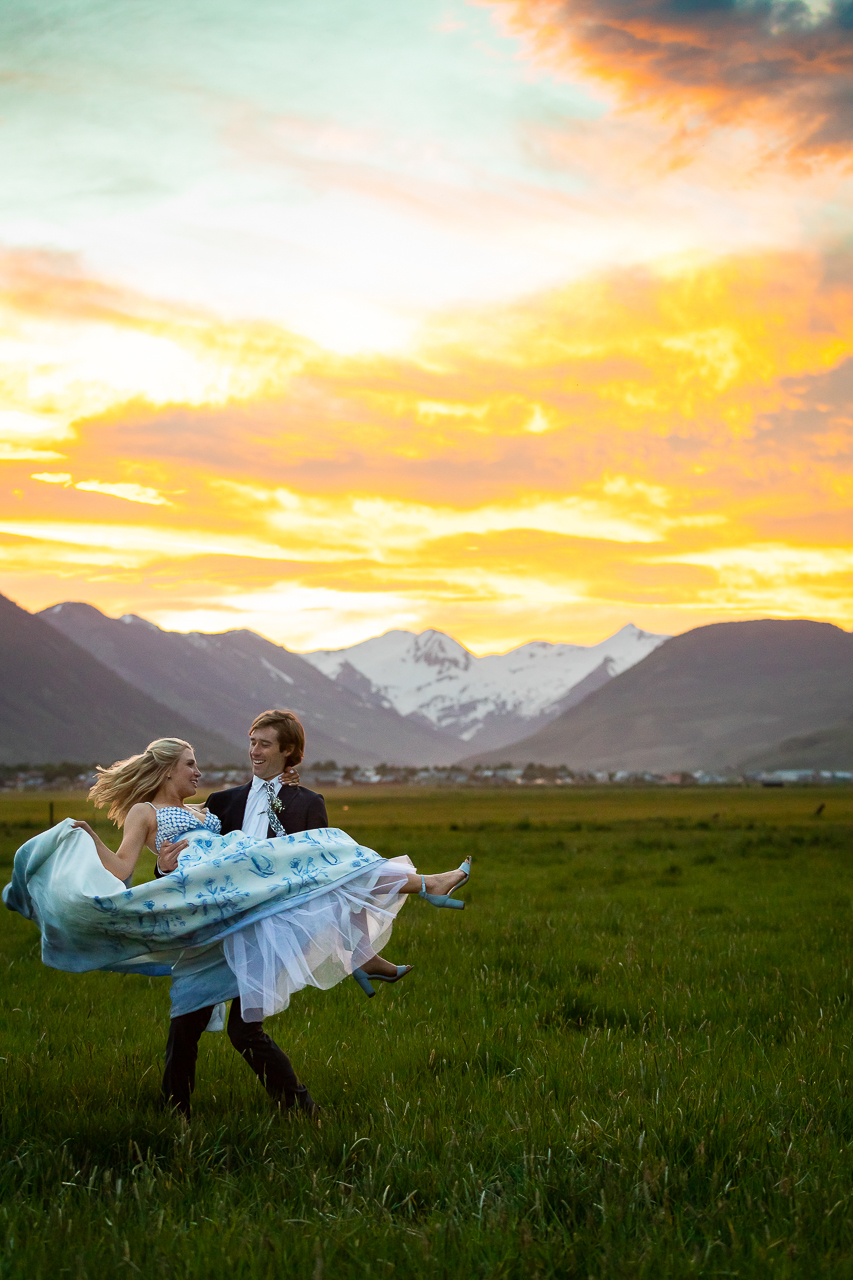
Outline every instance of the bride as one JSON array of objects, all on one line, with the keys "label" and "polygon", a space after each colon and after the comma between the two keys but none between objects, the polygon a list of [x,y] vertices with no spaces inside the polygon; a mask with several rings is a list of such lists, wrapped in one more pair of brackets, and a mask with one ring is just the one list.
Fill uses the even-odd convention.
[{"label": "bride", "polygon": [[[12,882],[3,892],[4,901],[41,925],[43,960],[54,967],[74,969],[108,968],[136,972],[172,972],[172,1017],[239,995],[245,1020],[259,1020],[287,1007],[292,994],[310,984],[327,990],[352,973],[368,995],[374,993],[369,979],[396,982],[411,966],[393,966],[379,955],[406,896],[415,892],[435,906],[460,908],[465,904],[449,895],[470,878],[470,858],[458,869],[435,875],[419,876],[406,856],[386,860],[335,827],[260,840],[236,831],[222,837],[218,818],[200,805],[187,804],[201,778],[192,747],[182,739],[168,738],[154,741],[141,754],[102,770],[89,796],[124,832],[118,850],[113,852],[87,823],[66,821],[26,843],[16,856]],[[144,845],[157,855],[165,841],[176,842],[177,869],[157,880],[127,888]]]},{"label": "bride", "polygon": [[[470,858],[457,870],[430,876],[418,876],[407,856],[389,861],[358,845],[342,831],[330,828],[310,835],[325,837],[316,867],[299,869],[293,856],[308,834],[257,840],[238,832],[222,838],[218,817],[201,806],[185,803],[197,791],[201,777],[191,745],[179,739],[164,739],[150,745],[142,755],[103,769],[89,796],[99,808],[109,805],[108,816],[124,829],[120,847],[114,854],[85,821],[74,824],[91,834],[104,867],[123,882],[131,878],[143,845],[158,855],[167,840],[178,855],[178,874],[198,860],[203,867],[227,849],[229,858],[286,862],[288,871],[297,873],[294,896],[275,913],[226,937],[225,957],[237,979],[245,1018],[268,1016],[286,1007],[292,994],[306,984],[326,987],[334,984],[316,977],[334,954],[341,978],[351,971],[367,994],[374,994],[368,978],[395,982],[412,967],[391,965],[373,950],[372,942],[387,940],[393,920],[406,894],[417,893],[438,906],[464,906],[449,895],[470,877]],[[268,956],[277,956],[274,985]],[[265,877],[276,874],[265,866]]]}]

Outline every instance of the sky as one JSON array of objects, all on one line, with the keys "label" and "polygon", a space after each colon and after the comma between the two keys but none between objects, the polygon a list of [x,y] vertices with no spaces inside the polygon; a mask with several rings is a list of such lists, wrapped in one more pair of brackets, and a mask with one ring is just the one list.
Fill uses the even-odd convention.
[{"label": "sky", "polygon": [[134,612],[176,631],[251,628],[296,650],[345,646],[394,627],[448,630],[476,653],[502,651],[531,639],[592,644],[628,622],[667,635],[714,621],[807,616],[853,628],[853,73],[853,11],[848,3],[709,0],[311,0],[119,0],[7,0],[0,12],[0,591],[30,610],[83,599],[113,616]]}]

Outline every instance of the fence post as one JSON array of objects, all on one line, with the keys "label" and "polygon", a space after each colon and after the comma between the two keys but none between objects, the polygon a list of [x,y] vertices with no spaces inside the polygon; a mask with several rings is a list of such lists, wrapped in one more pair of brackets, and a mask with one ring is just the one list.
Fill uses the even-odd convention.
[{"label": "fence post", "polygon": [[53,827],[54,823],[54,803],[52,800],[49,804],[49,827]]}]

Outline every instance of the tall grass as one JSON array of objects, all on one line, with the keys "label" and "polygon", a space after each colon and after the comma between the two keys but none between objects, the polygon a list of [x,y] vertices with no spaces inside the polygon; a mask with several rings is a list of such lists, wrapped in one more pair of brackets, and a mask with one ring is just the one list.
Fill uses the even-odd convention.
[{"label": "tall grass", "polygon": [[[463,914],[407,903],[387,954],[417,966],[408,978],[366,1002],[352,982],[327,993],[305,992],[269,1026],[325,1110],[320,1124],[272,1113],[256,1081],[222,1036],[204,1036],[191,1126],[163,1115],[155,1105],[169,1004],[165,982],[105,974],[65,975],[41,966],[35,929],[10,913],[2,931],[0,1277],[182,1274],[189,1277],[564,1276],[845,1276],[853,1273],[853,1102],[850,1095],[853,794],[846,791],[537,792],[392,795],[340,793],[330,817],[384,854],[406,852],[426,871],[451,866],[472,852],[476,865]],[[7,863],[44,800],[33,798],[0,815],[0,850]]]}]

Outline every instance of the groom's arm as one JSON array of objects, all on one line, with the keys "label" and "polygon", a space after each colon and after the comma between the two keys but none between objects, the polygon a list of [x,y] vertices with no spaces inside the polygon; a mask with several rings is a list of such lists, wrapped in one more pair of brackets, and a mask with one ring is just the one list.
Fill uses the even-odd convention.
[{"label": "groom's arm", "polygon": [[307,806],[305,816],[305,830],[312,830],[329,826],[329,822],[323,795],[316,793],[312,793]]},{"label": "groom's arm", "polygon": [[159,879],[177,869],[178,856],[189,843],[184,839],[176,842],[163,841],[155,862],[154,877]]}]

